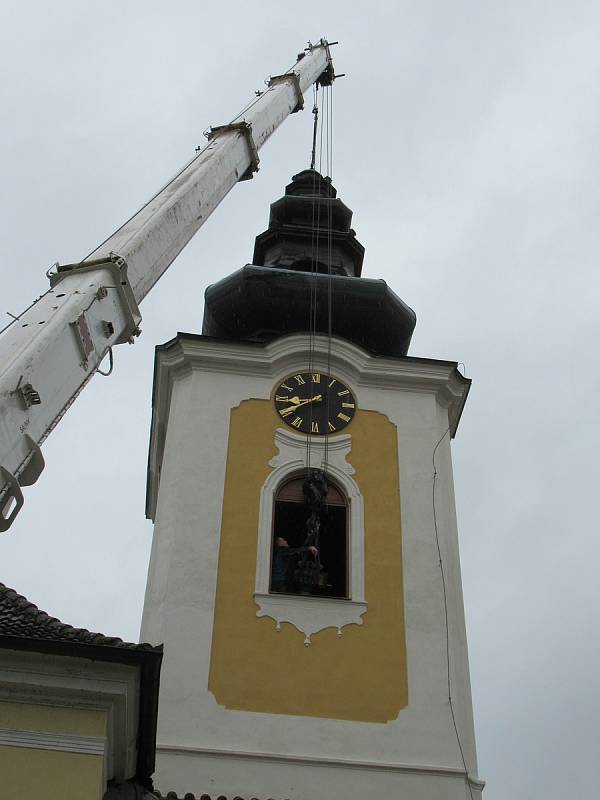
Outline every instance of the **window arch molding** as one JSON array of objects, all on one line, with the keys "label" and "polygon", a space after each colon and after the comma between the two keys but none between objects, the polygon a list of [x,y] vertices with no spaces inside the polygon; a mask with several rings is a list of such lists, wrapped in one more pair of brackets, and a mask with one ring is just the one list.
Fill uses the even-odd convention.
[{"label": "window arch molding", "polygon": [[[343,492],[347,500],[348,545],[348,599],[283,595],[269,593],[272,545],[272,530],[275,499],[280,488],[289,481],[302,476],[306,471],[306,437],[278,428],[273,441],[279,452],[269,463],[272,468],[263,485],[260,496],[256,574],[254,598],[259,608],[256,615],[272,617],[278,630],[284,621],[293,625],[305,634],[305,644],[310,644],[311,635],[325,628],[335,627],[341,637],[343,626],[350,624],[362,624],[362,616],[367,610],[364,592],[364,522],[363,499],[357,484],[353,479],[354,469],[346,459],[351,449],[351,434],[336,436],[327,443],[327,459],[326,472]],[[325,441],[312,439],[310,449],[310,467],[323,469],[325,457]]]}]

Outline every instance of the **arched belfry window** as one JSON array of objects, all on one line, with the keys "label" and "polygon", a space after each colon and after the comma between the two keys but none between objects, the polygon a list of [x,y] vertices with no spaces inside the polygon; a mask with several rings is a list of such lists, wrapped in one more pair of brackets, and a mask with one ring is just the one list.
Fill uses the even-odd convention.
[{"label": "arched belfry window", "polygon": [[[328,440],[326,452],[323,440],[311,441],[309,468],[325,472],[329,486],[326,496],[325,513],[319,533],[319,585],[315,585],[314,576],[303,585],[295,565],[290,565],[290,572],[280,569],[276,587],[273,572],[274,550],[277,537],[285,538],[289,547],[306,548],[307,512],[302,486],[307,470],[306,437],[281,428],[276,431],[274,441],[278,454],[268,462],[271,469],[261,489],[255,587],[254,598],[259,608],[256,616],[273,618],[278,630],[282,623],[290,623],[305,634],[305,644],[310,644],[310,635],[332,626],[342,635],[343,628],[350,624],[362,624],[362,615],[368,610],[364,592],[364,538],[363,498],[353,476],[354,470],[348,459],[351,449],[351,436],[345,433]],[[304,578],[311,569],[311,564],[303,564]],[[286,580],[280,580],[282,571]]]},{"label": "arched belfry window", "polygon": [[285,481],[274,495],[270,591],[309,596],[348,598],[348,501],[343,491],[327,476],[328,489],[319,517],[319,528],[316,534],[310,530],[311,511],[307,504],[303,488],[305,477],[301,476]]}]

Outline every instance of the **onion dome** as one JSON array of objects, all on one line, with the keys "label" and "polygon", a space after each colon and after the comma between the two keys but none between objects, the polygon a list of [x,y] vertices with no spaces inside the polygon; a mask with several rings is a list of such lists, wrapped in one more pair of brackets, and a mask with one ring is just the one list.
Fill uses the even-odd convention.
[{"label": "onion dome", "polygon": [[364,250],[351,227],[352,212],[338,197],[330,179],[311,169],[298,173],[286,187],[284,196],[270,205],[269,227],[256,238],[253,262],[206,289],[203,335],[242,341],[267,342],[287,334],[308,332],[311,319],[317,332],[346,339],[374,354],[389,356],[406,356],[417,316],[382,280],[361,278]]}]

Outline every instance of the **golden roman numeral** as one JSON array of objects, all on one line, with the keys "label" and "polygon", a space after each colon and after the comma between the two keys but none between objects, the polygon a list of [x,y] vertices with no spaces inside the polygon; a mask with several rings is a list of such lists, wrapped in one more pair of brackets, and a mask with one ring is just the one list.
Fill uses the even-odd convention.
[{"label": "golden roman numeral", "polygon": [[338,392],[338,396],[342,396],[347,395],[350,393],[348,389],[344,389],[344,390]]},{"label": "golden roman numeral", "polygon": [[336,381],[335,379],[332,379],[330,383],[329,382],[328,386],[330,389]]},{"label": "golden roman numeral", "polygon": [[348,422],[352,419],[351,418],[345,414],[340,412],[337,415],[338,418],[347,423]]},{"label": "golden roman numeral", "polygon": [[276,395],[275,398],[275,400],[281,402],[285,402],[289,401],[289,397],[286,395]]},{"label": "golden roman numeral", "polygon": [[313,373],[311,377],[311,380],[313,384],[316,383],[320,383],[321,375],[320,373]]},{"label": "golden roman numeral", "polygon": [[318,423],[313,421],[311,424],[311,433],[319,433],[319,430]]},{"label": "golden roman numeral", "polygon": [[282,417],[286,417],[288,416],[296,410],[292,408],[286,408],[281,411],[280,414]]},{"label": "golden roman numeral", "polygon": [[328,421],[328,427],[330,431],[334,431],[336,430],[335,426],[330,422],[332,421]]},{"label": "golden roman numeral", "polygon": [[341,406],[346,408],[350,408],[354,409],[356,404],[347,402],[343,402],[342,401]]},{"label": "golden roman numeral", "polygon": [[285,389],[289,392],[293,391],[293,389],[294,388],[290,387],[284,383],[282,383],[280,388],[284,388]]},{"label": "golden roman numeral", "polygon": [[303,385],[305,384],[305,380],[303,379],[302,375],[298,374],[299,375],[294,376],[295,380],[297,381],[298,385]]},{"label": "golden roman numeral", "polygon": [[303,422],[303,418],[299,416],[297,416],[290,424],[296,428],[300,428]]}]

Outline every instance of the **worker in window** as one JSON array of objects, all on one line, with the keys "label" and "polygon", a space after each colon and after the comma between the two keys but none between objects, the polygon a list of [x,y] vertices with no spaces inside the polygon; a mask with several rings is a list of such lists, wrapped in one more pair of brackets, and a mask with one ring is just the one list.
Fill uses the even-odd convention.
[{"label": "worker in window", "polygon": [[275,538],[273,555],[271,588],[275,592],[288,592],[294,590],[290,586],[290,579],[291,567],[300,555],[309,552],[315,557],[318,555],[318,550],[314,545],[292,548],[284,537],[279,536]]}]

